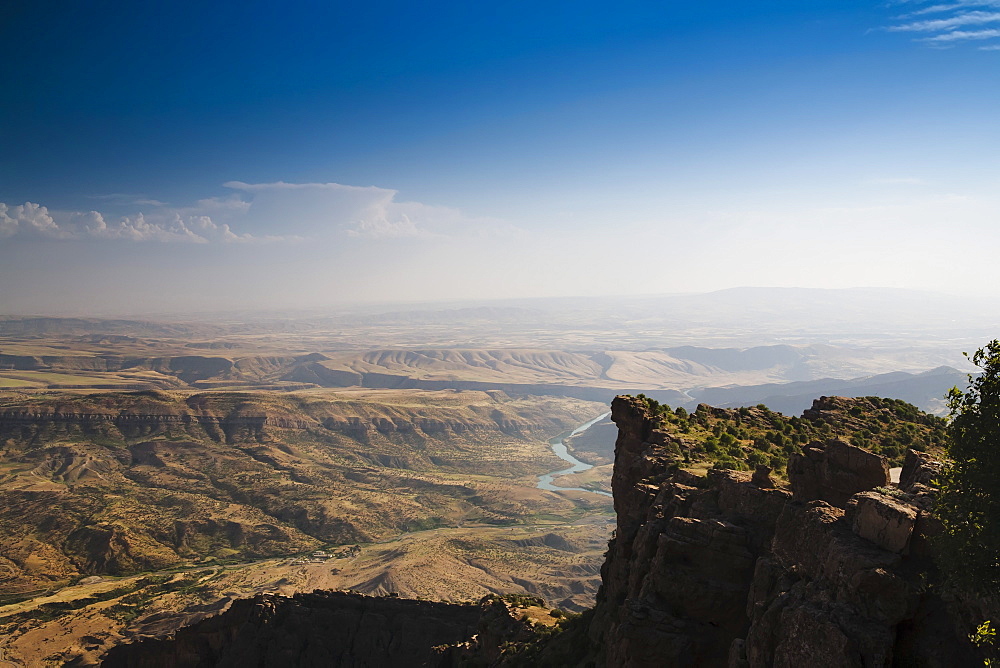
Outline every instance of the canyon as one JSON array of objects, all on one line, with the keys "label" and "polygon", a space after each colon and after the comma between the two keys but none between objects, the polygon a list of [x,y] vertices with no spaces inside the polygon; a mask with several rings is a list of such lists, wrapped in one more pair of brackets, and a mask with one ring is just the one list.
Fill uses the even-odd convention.
[{"label": "canyon", "polygon": [[[676,436],[660,428],[657,412],[645,398],[619,397],[612,403],[612,418],[618,427],[613,482],[617,527],[601,570],[602,584],[593,610],[564,624],[555,636],[523,615],[515,602],[486,597],[477,607],[466,604],[464,636],[421,656],[419,665],[438,666],[726,666],[733,668],[776,666],[970,666],[982,661],[967,635],[984,602],[969,600],[945,585],[930,558],[929,541],[939,528],[929,510],[940,463],[926,453],[908,450],[898,484],[891,483],[887,459],[837,439],[815,440],[790,459],[787,485],[777,485],[767,466],[749,472],[714,468],[702,477],[683,469],[671,445]],[[344,629],[357,629],[367,614],[389,619],[401,603],[393,599],[354,598],[354,594],[319,594],[282,600],[259,598],[177,633],[176,639],[111,650],[108,666],[192,666],[210,656],[215,665],[232,665],[247,649],[249,640],[291,629],[283,665],[319,665],[298,638],[308,635],[332,652],[345,650]],[[381,646],[402,652],[414,639],[403,622],[390,630]],[[397,665],[364,649],[341,665]],[[815,415],[836,402],[824,397],[816,401]],[[425,607],[431,620],[438,604],[410,602]],[[328,626],[330,613],[351,620]],[[256,665],[280,665],[267,657]]]},{"label": "canyon", "polygon": [[[969,651],[964,638],[983,609],[944,593],[923,550],[930,493],[882,483],[883,464],[913,473],[911,455],[929,463],[942,455],[944,429],[941,394],[966,377],[939,344],[905,337],[890,343],[873,332],[824,344],[805,332],[735,340],[696,321],[702,304],[690,301],[689,322],[681,325],[644,306],[623,318],[575,307],[549,323],[551,312],[505,309],[381,313],[290,321],[159,322],[0,317],[0,615],[0,659],[32,665],[132,662],[140,655],[222,663],[254,638],[287,639],[286,664],[309,635],[291,629],[310,617],[337,619],[355,631],[330,639],[326,656],[347,657],[343,644],[369,648],[349,660],[392,663],[392,646],[414,655],[419,639],[396,623],[427,602],[438,602],[447,638],[418,654],[427,665],[769,665],[791,661],[773,641],[787,632],[778,601],[803,601],[787,615],[800,619],[811,609],[873,620],[893,642],[870,656],[908,656],[904,636],[927,616],[958,629],[948,641]],[[906,616],[877,616],[860,601],[835,599],[862,586],[889,591]],[[786,544],[789,535],[808,534],[850,561],[817,566]],[[877,462],[861,489],[825,485],[822,472],[850,470],[860,462]],[[549,445],[560,441],[571,459],[595,468],[544,480],[567,467]],[[894,558],[857,556],[858,540],[892,546]],[[919,527],[905,537],[874,522],[890,511],[895,525]],[[569,431],[608,411],[613,415],[570,437]],[[847,586],[830,575],[856,566]],[[893,577],[908,582],[905,597],[892,590]],[[804,515],[801,506],[823,502],[830,508]]]}]

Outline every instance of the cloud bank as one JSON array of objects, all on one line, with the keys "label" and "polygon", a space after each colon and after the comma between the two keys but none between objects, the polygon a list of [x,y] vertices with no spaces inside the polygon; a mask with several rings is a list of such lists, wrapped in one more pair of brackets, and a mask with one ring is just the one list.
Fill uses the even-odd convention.
[{"label": "cloud bank", "polygon": [[235,234],[226,223],[215,223],[210,216],[181,213],[173,210],[155,213],[150,218],[141,212],[131,216],[123,216],[109,224],[101,211],[86,211],[50,212],[46,206],[30,202],[15,206],[0,202],[0,239],[16,237],[57,240],[76,240],[91,239],[141,242],[224,243],[261,241],[269,239],[247,234]]},{"label": "cloud bank", "polygon": [[14,287],[1,292],[0,312],[129,314],[254,309],[321,308],[356,303],[663,292],[695,292],[744,285],[827,287],[877,286],[993,291],[998,283],[993,255],[1000,238],[995,222],[998,201],[993,193],[953,193],[939,185],[904,175],[869,180],[866,196],[770,197],[724,202],[696,197],[688,206],[665,205],[639,214],[623,210],[582,211],[566,221],[550,221],[530,210],[519,220],[524,229],[466,215],[457,209],[401,200],[396,190],[335,184],[229,183],[217,196],[182,207],[142,205],[140,212],[113,211],[115,203],[101,204],[108,211],[53,211],[37,204],[0,207],[0,285]]},{"label": "cloud bank", "polygon": [[398,190],[371,186],[354,186],[335,183],[295,183],[279,182],[251,184],[231,180],[224,185],[248,198],[248,216],[256,225],[279,220],[309,237],[340,235],[358,239],[446,238],[472,236],[488,236],[516,231],[511,227],[496,219],[469,216],[455,208],[412,201],[400,201]]},{"label": "cloud bank", "polygon": [[337,238],[380,240],[405,239],[437,239],[517,233],[516,229],[494,219],[468,217],[455,208],[399,200],[397,190],[369,186],[365,187],[331,183],[250,183],[231,181],[223,185],[230,191],[228,195],[199,200],[191,206],[174,207],[150,198],[118,194],[94,196],[122,207],[141,207],[136,211],[115,217],[97,210],[50,211],[46,206],[31,202],[16,206],[0,203],[0,239],[24,238],[56,240],[95,240],[136,242],[215,244],[283,242]]}]

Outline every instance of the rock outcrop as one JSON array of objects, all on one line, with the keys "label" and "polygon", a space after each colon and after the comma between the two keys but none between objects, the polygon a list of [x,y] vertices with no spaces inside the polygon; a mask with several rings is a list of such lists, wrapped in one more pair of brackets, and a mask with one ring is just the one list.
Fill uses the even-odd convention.
[{"label": "rock outcrop", "polygon": [[339,592],[317,592],[289,597],[266,595],[235,601],[227,612],[182,629],[171,640],[147,640],[115,648],[108,653],[102,665],[109,667],[149,668],[183,666],[378,666],[388,668],[405,668],[442,664],[442,655],[434,647],[465,641],[474,634],[480,619],[480,607],[473,605],[460,605],[386,597],[382,598]]},{"label": "rock outcrop", "polygon": [[[529,656],[532,650],[547,649],[537,642],[540,628],[527,621],[521,601],[514,597],[486,596],[476,604],[458,604],[390,597],[377,597],[342,591],[316,592],[289,597],[262,595],[216,606],[215,615],[205,617],[164,639],[148,638],[113,648],[105,655],[101,665],[110,668],[246,667],[283,668],[294,666],[340,666],[356,668],[456,668],[510,665],[537,665]],[[566,648],[557,648],[561,653],[549,651],[542,665],[568,665],[565,661],[552,658],[566,655]],[[572,639],[565,633],[560,640]]]},{"label": "rock outcrop", "polygon": [[889,467],[885,458],[849,444],[841,440],[832,439],[825,442],[814,443],[804,448],[802,454],[793,456],[789,459],[788,474],[793,493],[797,499],[807,500],[821,499],[838,506],[844,506],[852,495],[878,487],[884,487],[890,483]]},{"label": "rock outcrop", "polygon": [[614,485],[618,527],[602,571],[603,581],[590,631],[593,661],[599,666],[666,667],[675,666],[728,666],[732,668],[776,666],[939,666],[976,665],[975,651],[936,588],[926,586],[937,577],[921,546],[934,526],[924,496],[929,492],[935,464],[917,452],[907,457],[902,488],[890,489],[886,459],[838,440],[811,443],[788,464],[791,490],[775,489],[766,475],[714,469],[701,479],[679,470],[665,443],[671,437],[657,430],[645,402],[621,396],[614,401],[612,417],[619,427]]}]

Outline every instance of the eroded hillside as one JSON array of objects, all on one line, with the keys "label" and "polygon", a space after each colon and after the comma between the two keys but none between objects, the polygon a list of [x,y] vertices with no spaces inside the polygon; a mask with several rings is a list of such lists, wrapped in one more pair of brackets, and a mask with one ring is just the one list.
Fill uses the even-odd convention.
[{"label": "eroded hillside", "polygon": [[0,549],[5,596],[25,595],[81,576],[160,569],[206,559],[245,559],[312,550],[323,545],[387,539],[404,531],[467,523],[499,525],[521,522],[538,514],[572,510],[577,505],[561,496],[534,490],[534,475],[559,467],[545,440],[593,416],[602,407],[585,401],[562,398],[515,400],[500,392],[365,392],[281,394],[239,393],[166,394],[153,392],[42,396],[0,399]]}]

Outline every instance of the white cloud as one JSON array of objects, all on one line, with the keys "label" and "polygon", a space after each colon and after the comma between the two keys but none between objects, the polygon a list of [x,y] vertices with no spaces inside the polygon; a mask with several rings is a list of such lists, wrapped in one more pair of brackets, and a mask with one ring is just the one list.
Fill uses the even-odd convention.
[{"label": "white cloud", "polygon": [[104,239],[124,239],[134,241],[175,241],[204,242],[205,240],[198,237],[185,227],[181,225],[176,225],[171,229],[146,221],[143,212],[131,217],[122,217],[117,224],[107,225],[102,215],[97,212],[91,212],[95,223],[84,228],[89,236]]},{"label": "white cloud", "polygon": [[[917,40],[935,47],[951,46],[965,42],[994,39],[1000,36],[1000,29],[962,30],[964,28],[1000,23],[1000,12],[990,10],[1000,9],[1000,0],[958,0],[949,3],[927,4],[926,0],[899,0],[896,5],[905,5],[912,8],[918,5],[925,5],[896,18],[898,22],[884,28],[891,32],[910,32],[930,34]],[[980,50],[996,50],[988,46]],[[933,15],[939,15],[932,18],[925,18]]]},{"label": "white cloud", "polygon": [[356,237],[385,238],[394,238],[427,236],[427,233],[417,227],[405,214],[401,214],[397,220],[391,221],[384,216],[377,216],[354,222],[353,226],[348,226],[345,231],[349,236]]},{"label": "white cloud", "polygon": [[167,220],[160,222],[150,221],[141,213],[134,216],[123,217],[115,224],[109,226],[100,213],[93,211],[85,215],[91,221],[82,227],[88,237],[103,239],[114,239],[139,241],[201,243],[218,242],[228,243],[235,242],[248,242],[258,240],[250,234],[234,234],[228,224],[217,224],[208,216],[201,215],[183,217],[176,212]]},{"label": "white cloud", "polygon": [[352,186],[332,182],[324,183],[319,182],[293,183],[279,181],[275,182],[252,184],[239,181],[229,181],[224,183],[224,187],[243,191],[254,192],[280,190],[318,190],[355,193],[360,192],[391,193],[396,194],[397,191],[371,186]]},{"label": "white cloud", "polygon": [[0,238],[17,235],[50,238],[66,238],[72,235],[57,224],[52,217],[46,207],[27,201],[25,204],[11,207],[4,203],[0,203]]},{"label": "white cloud", "polygon": [[141,194],[117,193],[107,193],[109,194],[92,195],[88,196],[92,199],[106,200],[118,203],[134,204],[159,207],[166,206],[166,203],[146,196]]},{"label": "white cloud", "polygon": [[918,21],[889,27],[889,31],[934,32],[948,30],[963,26],[988,24],[1000,22],[1000,12],[973,11],[959,14],[948,18]]},{"label": "white cloud", "polygon": [[[957,9],[962,9],[964,6],[957,4],[941,4],[937,5],[934,5],[913,11],[899,18],[907,18],[936,13],[940,13]],[[901,3],[905,5],[909,3]]]},{"label": "white cloud", "polygon": [[245,201],[236,196],[222,198],[210,198],[198,200],[192,211],[213,212],[246,212],[251,206],[250,202]]},{"label": "white cloud", "polygon": [[1000,37],[1000,29],[988,29],[990,30],[968,31],[954,31],[927,38],[923,41],[936,44],[945,43],[949,43],[961,41],[991,39],[991,38]]},{"label": "white cloud", "polygon": [[47,207],[29,202],[22,205],[12,207],[0,202],[0,238],[8,238],[13,236],[71,240],[91,239],[120,240],[139,242],[225,243],[267,241],[278,240],[274,237],[256,237],[250,234],[236,234],[227,223],[217,223],[208,215],[185,214],[175,211],[157,212],[152,218],[141,212],[131,216],[124,216],[109,224],[102,212],[94,211],[83,212],[75,211],[50,213]]},{"label": "white cloud", "polygon": [[8,214],[8,207],[5,203],[0,203],[0,238],[11,236],[17,233],[19,226],[17,220]]},{"label": "white cloud", "polygon": [[397,190],[372,186],[354,186],[335,183],[296,183],[278,182],[251,184],[232,180],[224,186],[246,193],[252,198],[247,207],[249,219],[263,225],[281,224],[310,237],[320,237],[337,233],[353,238],[379,239],[422,238],[442,238],[468,236],[487,236],[515,231],[499,220],[468,216],[456,208],[399,200]]},{"label": "white cloud", "polygon": [[[958,9],[1000,7],[1000,0],[954,0],[951,2],[934,4],[914,10],[911,14],[923,14],[947,11],[952,11]],[[907,6],[920,5],[925,5],[930,0],[896,0],[888,4],[895,6],[903,5]]]},{"label": "white cloud", "polygon": [[[935,4],[915,10],[900,18],[906,18],[931,14],[950,12],[958,10],[983,9],[987,9],[1000,8],[1000,0],[969,0],[942,4]],[[909,5],[922,3],[925,0],[905,0],[902,2],[895,3]]]},{"label": "white cloud", "polygon": [[398,191],[374,186],[354,186],[335,183],[249,183],[230,181],[223,185],[236,192],[226,196],[203,199],[190,206],[172,207],[146,197],[118,194],[97,197],[139,208],[136,212],[113,218],[98,210],[50,212],[44,206],[28,203],[14,208],[0,203],[0,238],[30,236],[66,239],[86,239],[170,243],[250,243],[310,240],[317,241],[331,237],[375,240],[474,237],[519,234],[519,230],[494,219],[469,217],[455,208],[398,200]]}]

